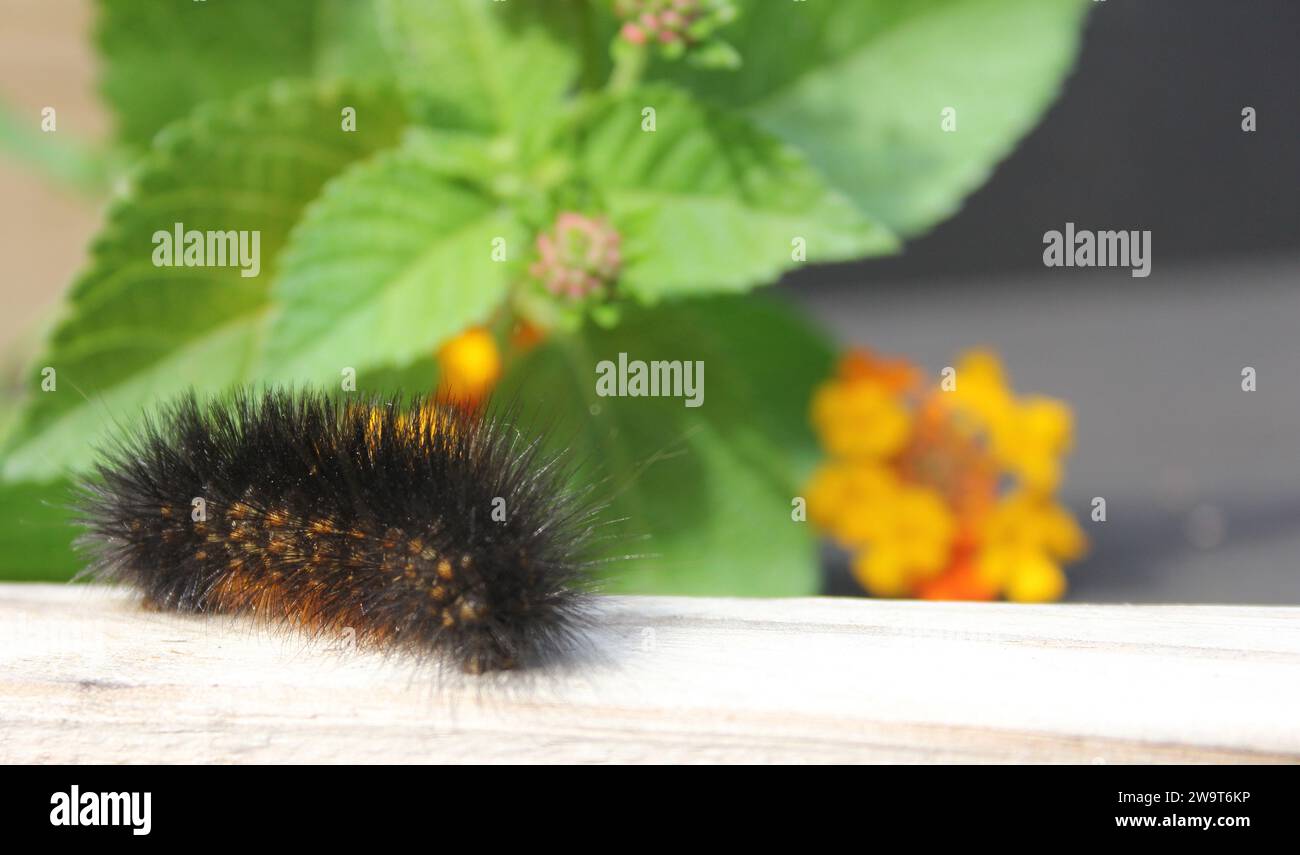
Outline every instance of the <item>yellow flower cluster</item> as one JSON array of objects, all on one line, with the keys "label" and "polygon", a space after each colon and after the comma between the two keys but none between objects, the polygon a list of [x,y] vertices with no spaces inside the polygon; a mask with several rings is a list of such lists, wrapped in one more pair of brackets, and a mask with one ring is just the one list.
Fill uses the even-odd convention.
[{"label": "yellow flower cluster", "polygon": [[1087,543],[1073,517],[1052,498],[1062,475],[1061,458],[1071,447],[1071,410],[1062,402],[1042,397],[1017,397],[1009,388],[997,357],[981,350],[966,354],[956,368],[956,387],[950,391],[922,387],[919,370],[907,363],[860,351],[847,354],[836,377],[816,390],[811,419],[830,458],[814,475],[806,490],[810,519],[853,554],[852,572],[868,591],[878,596],[915,596],[938,599],[991,599],[1001,596],[1018,601],[1057,600],[1066,589],[1062,563],[1078,559]]}]

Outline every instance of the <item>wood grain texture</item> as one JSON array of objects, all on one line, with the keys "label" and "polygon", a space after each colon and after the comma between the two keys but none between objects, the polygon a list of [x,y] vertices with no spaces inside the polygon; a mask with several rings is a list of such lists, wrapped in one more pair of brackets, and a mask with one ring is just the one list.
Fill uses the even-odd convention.
[{"label": "wood grain texture", "polygon": [[348,648],[341,639],[307,640],[293,633],[271,632],[250,621],[146,612],[127,594],[102,588],[0,584],[0,761],[13,762],[1290,762],[1300,761],[1300,608],[1255,607],[950,604],[833,599],[765,600],[609,597],[591,655],[563,671],[478,679]]}]

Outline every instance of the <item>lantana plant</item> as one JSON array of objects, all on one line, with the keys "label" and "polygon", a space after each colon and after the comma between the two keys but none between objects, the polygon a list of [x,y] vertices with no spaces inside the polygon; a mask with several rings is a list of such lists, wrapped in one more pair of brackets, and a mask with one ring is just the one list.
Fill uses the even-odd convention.
[{"label": "lantana plant", "polygon": [[[2,447],[3,503],[22,501],[89,465],[103,432],[189,387],[203,393],[249,384],[315,385],[355,395],[450,386],[471,397],[492,393],[566,422],[556,434],[614,488],[614,514],[651,545],[614,542],[611,551],[651,556],[613,572],[612,589],[684,593],[805,594],[818,587],[812,526],[790,520],[790,505],[818,451],[804,415],[814,387],[832,371],[829,339],[786,305],[747,294],[803,265],[889,254],[955,211],[1050,104],[1075,54],[1088,0],[814,0],[227,0],[200,4],[99,0],[97,32],[105,97],[116,119],[115,150],[131,162],[57,327],[31,366],[26,400]],[[594,367],[623,353],[644,360],[692,360],[707,366],[704,405],[688,409],[675,399],[596,397]],[[251,277],[232,267],[151,265],[151,235],[180,225],[186,230],[258,232],[261,272]],[[57,372],[57,391],[41,391],[42,370]]]}]

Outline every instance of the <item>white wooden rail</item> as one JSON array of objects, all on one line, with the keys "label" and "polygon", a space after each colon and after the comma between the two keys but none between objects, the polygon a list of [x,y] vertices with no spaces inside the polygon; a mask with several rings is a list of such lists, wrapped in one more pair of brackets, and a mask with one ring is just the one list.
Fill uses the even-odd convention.
[{"label": "white wooden rail", "polygon": [[265,631],[246,621],[145,612],[126,594],[97,587],[0,584],[0,762],[706,762],[941,761],[974,762],[1300,762],[1300,608],[1270,607],[945,604],[837,599],[759,600],[668,598],[608,598],[593,657],[558,671],[479,679]]}]

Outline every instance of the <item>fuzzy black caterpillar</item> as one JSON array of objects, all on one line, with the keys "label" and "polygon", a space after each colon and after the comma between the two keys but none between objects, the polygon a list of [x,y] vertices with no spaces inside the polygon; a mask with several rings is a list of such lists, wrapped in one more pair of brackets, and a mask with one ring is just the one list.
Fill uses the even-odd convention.
[{"label": "fuzzy black caterpillar", "polygon": [[526,439],[506,417],[483,408],[468,410],[430,399],[347,402],[305,392],[267,391],[200,402],[190,394],[108,449],[95,474],[81,485],[77,502],[86,531],[81,541],[90,558],[90,575],[132,585],[156,608],[209,613],[245,613],[326,633],[352,628],[358,642],[445,657],[472,673],[543,664],[573,648],[587,620],[593,535],[599,510],[586,491],[569,489],[572,467],[544,454],[540,438]]}]

